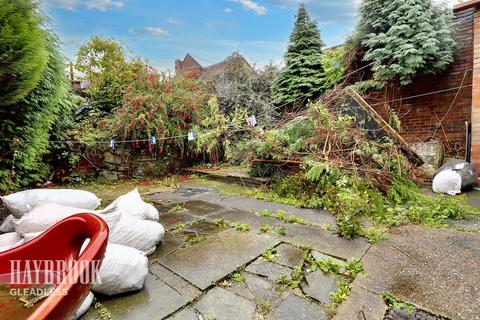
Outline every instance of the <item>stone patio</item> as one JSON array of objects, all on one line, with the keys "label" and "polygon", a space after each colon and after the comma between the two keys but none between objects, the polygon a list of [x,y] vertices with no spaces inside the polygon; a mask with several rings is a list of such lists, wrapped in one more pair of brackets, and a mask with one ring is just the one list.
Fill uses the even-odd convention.
[{"label": "stone patio", "polygon": [[[226,196],[210,188],[183,185],[180,189],[149,195],[149,199],[160,209],[161,215],[160,221],[168,231],[162,243],[154,254],[149,257],[150,271],[144,290],[116,297],[97,297],[112,314],[112,319],[180,319],[185,320],[214,319],[218,320],[277,319],[329,319],[325,305],[329,300],[330,292],[336,290],[335,279],[321,277],[321,270],[313,273],[303,291],[299,288],[295,289],[282,288],[275,282],[279,277],[291,275],[294,267],[303,263],[304,248],[308,247],[314,249],[314,254],[323,258],[330,257],[345,260],[352,257],[361,258],[370,246],[364,239],[349,241],[339,238],[334,232],[325,230],[327,225],[333,226],[335,221],[332,215],[324,211],[303,209],[236,196]],[[306,225],[295,225],[274,217],[263,217],[254,213],[266,209],[273,213],[282,210],[307,221]],[[217,222],[220,218],[229,223],[245,223],[251,230],[243,232]],[[268,232],[260,232],[261,227],[267,223],[274,228],[285,227],[286,235],[277,234],[274,230]],[[261,258],[264,251],[275,248],[276,258],[274,262]],[[83,319],[95,319],[98,311],[92,308]],[[198,236],[205,237],[203,241],[194,244],[188,240]],[[244,280],[240,283],[231,277],[238,272]]]},{"label": "stone patio", "polygon": [[[325,211],[304,209],[237,196],[225,196],[209,186],[183,185],[178,189],[149,195],[149,199],[156,204],[162,214],[160,220],[168,231],[162,243],[149,258],[150,272],[144,289],[138,292],[115,297],[97,297],[112,314],[112,319],[225,320],[262,319],[281,320],[300,319],[371,320],[384,319],[388,309],[380,296],[382,292],[390,292],[400,299],[430,313],[450,319],[480,319],[480,285],[477,280],[480,275],[480,240],[478,234],[410,226],[394,229],[388,239],[372,247],[362,238],[350,241],[339,238],[331,228],[335,221],[333,216]],[[347,301],[340,305],[335,315],[329,314],[330,293],[337,289],[337,279],[320,271],[308,273],[299,288],[294,289],[282,287],[276,283],[279,278],[292,275],[293,269],[302,263],[307,247],[316,260],[329,258],[340,263],[352,257],[362,259],[367,274],[356,279]],[[254,214],[265,209],[275,212],[281,210],[305,220],[305,225],[287,223],[281,219]],[[243,223],[249,226],[249,231],[241,231],[231,227],[232,223]],[[273,247],[276,259],[268,261],[262,254]],[[97,317],[98,311],[92,308],[83,319],[89,320]],[[259,230],[267,223],[274,229],[265,233]],[[286,228],[284,236],[273,230],[280,227]]]}]

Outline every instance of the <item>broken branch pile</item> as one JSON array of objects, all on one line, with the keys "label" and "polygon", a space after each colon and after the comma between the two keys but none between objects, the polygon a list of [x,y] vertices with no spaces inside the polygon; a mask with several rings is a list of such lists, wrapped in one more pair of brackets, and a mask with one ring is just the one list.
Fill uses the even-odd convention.
[{"label": "broken branch pile", "polygon": [[[410,160],[415,157],[405,151],[405,145],[386,133],[383,126],[369,126],[364,117],[356,117],[356,113],[351,110],[351,98],[343,91],[337,91],[335,96],[331,94],[322,100],[309,105],[308,109],[292,118],[279,127],[265,131],[259,129],[253,134],[255,138],[248,142],[249,158],[253,164],[251,175],[271,175],[274,181],[270,190],[257,193],[257,197],[267,200],[287,203],[305,207],[326,209],[336,214],[337,220],[337,233],[350,238],[361,235],[378,239],[378,230],[407,223],[414,223],[436,226],[444,225],[448,219],[462,218],[468,209],[467,205],[461,200],[426,196],[412,181],[420,183],[425,179]],[[282,170],[285,165],[299,163],[299,173],[286,175]],[[362,227],[360,216],[373,220],[375,226],[368,228]]]}]

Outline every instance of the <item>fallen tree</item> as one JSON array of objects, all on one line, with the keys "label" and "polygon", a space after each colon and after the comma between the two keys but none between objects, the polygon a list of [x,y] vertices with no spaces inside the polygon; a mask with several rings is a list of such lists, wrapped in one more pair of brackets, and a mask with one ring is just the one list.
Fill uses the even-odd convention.
[{"label": "fallen tree", "polygon": [[[310,104],[306,110],[291,116],[288,120],[273,130],[256,129],[254,134],[256,138],[247,143],[245,150],[252,165],[252,175],[272,175],[273,183],[270,189],[255,193],[258,198],[290,204],[303,207],[326,209],[336,214],[338,234],[346,237],[367,236],[372,242],[382,238],[387,227],[410,223],[440,227],[450,219],[462,219],[470,209],[464,199],[426,196],[416,185],[424,182],[424,176],[409,159],[405,156],[405,145],[385,134],[376,134],[381,128],[373,128],[365,126],[364,119],[354,117],[351,108],[351,97],[343,90],[338,89],[317,102]],[[298,174],[285,174],[281,169],[287,164],[298,163]],[[362,226],[363,217],[373,221],[373,226],[368,228]]]}]

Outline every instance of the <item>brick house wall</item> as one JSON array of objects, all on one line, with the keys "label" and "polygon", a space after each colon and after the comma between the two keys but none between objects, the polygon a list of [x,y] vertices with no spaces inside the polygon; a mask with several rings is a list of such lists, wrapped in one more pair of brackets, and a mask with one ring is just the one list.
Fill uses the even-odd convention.
[{"label": "brick house wall", "polygon": [[[480,13],[477,9],[480,7],[476,7],[477,11],[475,14],[474,24],[473,55],[473,76],[472,99],[472,111],[471,115],[472,131],[472,146],[471,150],[472,158],[472,163],[477,170],[480,171]],[[480,1],[476,1],[479,6]]]},{"label": "brick house wall", "polygon": [[[474,50],[474,15],[477,10],[476,6],[457,9],[458,5],[455,10],[455,19],[458,45],[455,60],[443,73],[436,75],[426,75],[418,77],[409,85],[404,87],[394,84],[388,85],[383,92],[377,92],[370,97],[369,102],[379,113],[388,119],[388,107],[392,108],[398,115],[402,124],[401,135],[409,142],[426,141],[437,139],[443,141],[447,156],[465,158],[467,130],[465,123],[471,123],[472,105],[472,93]],[[387,105],[379,102],[396,100]],[[441,93],[422,95],[436,91],[445,91]],[[477,29],[480,38],[480,24]],[[408,97],[423,95],[415,98]],[[460,90],[455,88],[462,86]],[[478,124],[480,130],[480,120]],[[458,97],[455,99],[458,91]]]}]

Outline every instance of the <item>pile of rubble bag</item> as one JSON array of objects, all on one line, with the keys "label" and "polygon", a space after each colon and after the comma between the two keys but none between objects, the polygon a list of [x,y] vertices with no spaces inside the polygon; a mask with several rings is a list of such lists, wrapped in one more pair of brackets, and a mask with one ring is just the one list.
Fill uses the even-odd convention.
[{"label": "pile of rubble bag", "polygon": [[432,190],[436,193],[448,194],[453,196],[471,188],[477,183],[478,175],[471,164],[465,161],[459,160],[451,160],[438,169],[433,178],[432,186]]},{"label": "pile of rubble bag", "polygon": [[[80,213],[90,213],[101,217],[108,225],[110,230],[108,243],[104,259],[97,275],[97,280],[91,291],[109,296],[142,289],[148,272],[148,261],[147,256],[153,253],[164,236],[164,228],[159,222],[159,212],[154,206],[143,201],[137,189],[119,197],[103,210],[94,210],[100,206],[100,199],[93,193],[79,190],[59,189],[32,189],[5,196],[0,198],[11,214],[4,221],[0,228],[0,247],[0,252],[8,250],[28,242],[37,237],[58,222],[70,216]],[[88,310],[93,300],[93,294],[89,294],[75,316],[77,319]]]}]

